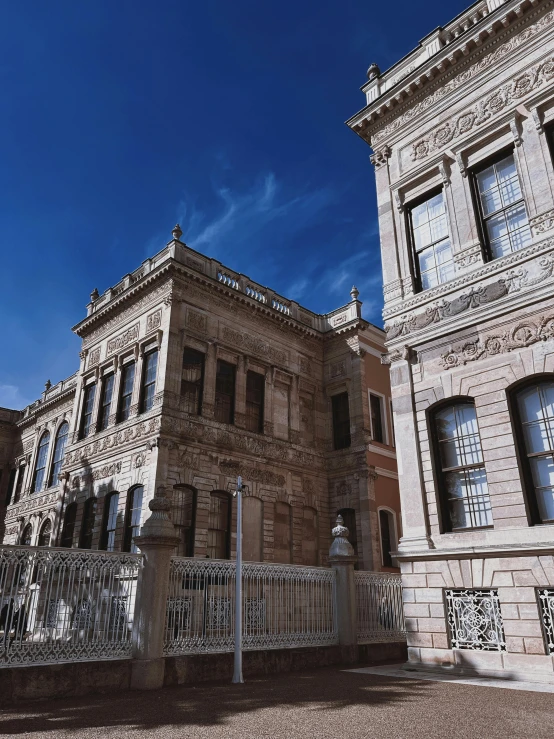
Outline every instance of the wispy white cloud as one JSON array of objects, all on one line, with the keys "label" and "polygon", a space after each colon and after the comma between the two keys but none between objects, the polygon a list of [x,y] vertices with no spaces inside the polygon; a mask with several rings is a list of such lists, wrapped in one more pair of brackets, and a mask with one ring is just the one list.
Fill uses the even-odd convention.
[{"label": "wispy white cloud", "polygon": [[17,386],[8,384],[0,384],[0,407],[18,410],[21,410],[28,405],[32,401],[24,397]]}]

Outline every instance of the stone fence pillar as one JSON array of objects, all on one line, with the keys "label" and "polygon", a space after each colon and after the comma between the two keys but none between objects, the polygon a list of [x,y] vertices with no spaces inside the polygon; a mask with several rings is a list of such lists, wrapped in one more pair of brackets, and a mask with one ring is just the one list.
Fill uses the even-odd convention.
[{"label": "stone fence pillar", "polygon": [[148,504],[152,513],[142,526],[140,535],[134,539],[143,556],[143,567],[139,574],[133,630],[133,653],[131,687],[137,689],[155,689],[163,686],[165,661],[163,655],[163,646],[167,601],[169,586],[170,562],[179,540],[176,534],[175,528],[168,515],[171,505],[163,487],[159,487],[154,498]]},{"label": "stone fence pillar", "polygon": [[[354,564],[358,560],[348,539],[349,531],[344,525],[342,515],[337,517],[336,525],[332,532],[334,538],[329,551],[329,563],[336,573],[336,609],[339,639],[340,646],[351,647],[357,645],[357,627],[354,573]],[[353,655],[354,661],[357,656]]]}]

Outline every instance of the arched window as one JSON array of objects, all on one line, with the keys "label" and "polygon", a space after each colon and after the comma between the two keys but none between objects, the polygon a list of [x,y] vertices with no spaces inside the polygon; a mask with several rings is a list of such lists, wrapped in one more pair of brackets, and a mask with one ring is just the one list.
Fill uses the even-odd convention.
[{"label": "arched window", "polygon": [[195,489],[189,486],[183,485],[176,485],[173,491],[173,495],[171,511],[171,518],[177,532],[179,539],[179,543],[177,549],[177,556],[194,557],[194,546],[196,515],[196,502],[197,498]]},{"label": "arched window", "polygon": [[28,523],[25,527],[21,536],[21,546],[30,546],[32,541],[32,525]]},{"label": "arched window", "polygon": [[274,518],[274,561],[281,563],[292,563],[292,509],[290,505],[285,502],[278,501],[275,503]]},{"label": "arched window", "polygon": [[358,554],[357,541],[357,535],[356,512],[354,508],[344,508],[337,511],[337,515],[341,515],[345,526],[349,529],[349,541],[353,548],[356,555]]},{"label": "arched window", "polygon": [[50,438],[50,432],[45,432],[42,436],[39,443],[33,478],[32,492],[38,492],[43,489],[45,481],[45,473],[47,461]]},{"label": "arched window", "polygon": [[60,545],[60,546],[70,548],[73,546],[73,540],[77,510],[77,503],[75,502],[68,505],[65,513]]},{"label": "arched window", "polygon": [[464,400],[457,403],[441,407],[432,414],[437,478],[442,505],[443,525],[445,530],[450,531],[492,526],[492,518],[486,473],[483,458],[474,404],[472,400]]},{"label": "arched window", "polygon": [[125,526],[123,551],[136,553],[138,549],[133,540],[140,532],[140,528],[142,509],[143,496],[144,490],[143,486],[139,485],[131,489],[128,494],[127,506],[125,522]]},{"label": "arched window", "polygon": [[46,519],[41,528],[39,533],[38,542],[38,547],[48,547],[50,544],[52,529],[52,524],[50,519]]},{"label": "arched window", "polygon": [[61,472],[68,435],[69,427],[68,423],[64,422],[60,426],[56,435],[52,465],[48,484],[51,486],[58,484],[58,479]]},{"label": "arched window", "polygon": [[223,491],[213,491],[210,496],[210,505],[208,523],[208,534],[207,557],[217,559],[228,559],[230,556],[230,536],[231,514],[231,499],[229,494]]},{"label": "arched window", "polygon": [[395,522],[394,513],[386,509],[379,509],[379,525],[381,548],[382,565],[385,567],[392,567],[396,566],[393,562],[390,552],[396,549]]},{"label": "arched window", "polygon": [[255,497],[245,497],[242,501],[242,540],[243,544],[242,549],[243,559],[246,561],[263,562],[263,501]]},{"label": "arched window", "polygon": [[317,511],[310,507],[303,507],[302,535],[302,564],[309,566],[317,566],[318,562],[318,518]]},{"label": "arched window", "polygon": [[85,501],[83,515],[79,544],[79,548],[86,549],[91,549],[93,540],[94,528],[97,506],[97,497],[90,497]]},{"label": "arched window", "polygon": [[554,380],[544,379],[527,385],[515,393],[515,403],[512,407],[516,424],[516,431],[524,480],[533,523],[554,523]]},{"label": "arched window", "polygon": [[115,551],[115,542],[117,523],[117,518],[119,499],[119,492],[113,492],[106,496],[104,503],[104,514],[102,531],[100,543],[100,549],[108,551]]}]

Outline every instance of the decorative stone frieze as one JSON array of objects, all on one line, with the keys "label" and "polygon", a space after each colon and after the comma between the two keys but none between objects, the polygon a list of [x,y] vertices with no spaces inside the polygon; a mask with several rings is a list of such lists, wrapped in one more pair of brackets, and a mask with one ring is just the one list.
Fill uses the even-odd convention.
[{"label": "decorative stone frieze", "polygon": [[141,422],[111,434],[109,434],[67,453],[64,462],[64,467],[68,467],[84,460],[91,460],[108,450],[122,447],[137,440],[159,431],[160,427],[160,418],[154,418],[145,422]]},{"label": "decorative stone frieze", "polygon": [[288,356],[286,352],[277,349],[259,338],[246,333],[233,330],[225,325],[222,330],[222,339],[233,346],[253,353],[264,357],[281,364],[286,364],[288,360]]},{"label": "decorative stone frieze", "polygon": [[159,310],[147,316],[146,325],[146,331],[150,332],[160,328],[162,320],[162,312],[163,311]]},{"label": "decorative stone frieze", "polygon": [[223,474],[235,477],[240,474],[246,481],[257,482],[266,485],[281,487],[285,486],[286,480],[284,476],[273,472],[269,470],[265,470],[254,467],[232,460],[225,460],[220,462],[219,467]]},{"label": "decorative stone frieze", "polygon": [[530,225],[533,235],[541,234],[549,231],[554,228],[554,209],[553,209],[539,215],[534,218],[530,219]]},{"label": "decorative stone frieze", "polygon": [[107,348],[107,357],[123,349],[139,339],[140,327],[139,323],[137,323],[117,337],[108,341]]}]

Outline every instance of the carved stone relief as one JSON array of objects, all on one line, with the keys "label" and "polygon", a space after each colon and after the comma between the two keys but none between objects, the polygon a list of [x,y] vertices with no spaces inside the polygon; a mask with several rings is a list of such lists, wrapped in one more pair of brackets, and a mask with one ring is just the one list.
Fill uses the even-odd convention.
[{"label": "carved stone relief", "polygon": [[240,475],[247,480],[277,487],[284,487],[286,483],[286,479],[283,475],[277,474],[268,470],[263,470],[256,467],[249,466],[237,461],[228,460],[220,462],[219,467],[223,474],[231,476],[235,476]]},{"label": "carved stone relief", "polygon": [[277,349],[268,344],[261,339],[242,332],[236,331],[224,325],[222,332],[222,339],[234,346],[264,357],[281,364],[286,364],[288,359],[287,353]]},{"label": "carved stone relief", "polygon": [[189,309],[187,312],[186,322],[189,327],[193,329],[202,333],[206,333],[207,329],[207,316],[196,312]]},{"label": "carved stone relief", "polygon": [[149,332],[160,328],[161,324],[162,314],[161,310],[158,310],[153,313],[147,316],[146,327],[147,332]]},{"label": "carved stone relief", "polygon": [[107,348],[107,356],[119,351],[135,341],[138,340],[140,329],[139,323],[137,323],[117,337],[108,341]]}]

